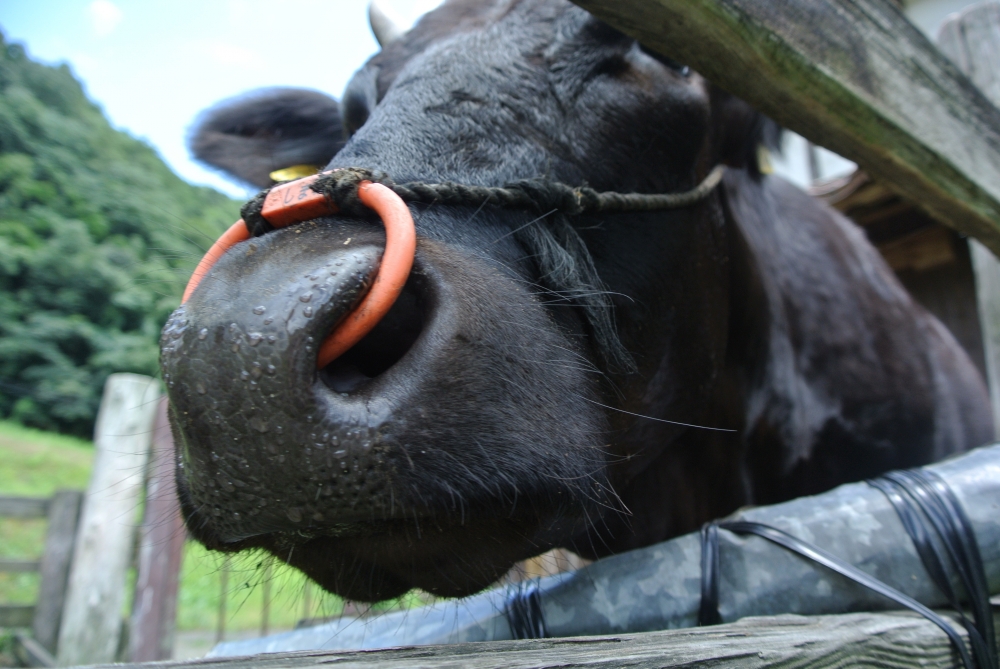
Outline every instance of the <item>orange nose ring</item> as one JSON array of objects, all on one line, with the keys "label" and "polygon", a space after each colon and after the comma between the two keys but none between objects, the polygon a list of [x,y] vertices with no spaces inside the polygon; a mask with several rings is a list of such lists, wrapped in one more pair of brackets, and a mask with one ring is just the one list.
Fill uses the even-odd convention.
[{"label": "orange nose ring", "polygon": [[[360,201],[379,215],[386,229],[386,247],[374,282],[360,303],[338,325],[319,348],[317,367],[324,367],[352,347],[374,328],[395,302],[405,285],[414,260],[416,240],[414,223],[408,208],[398,195],[382,184],[363,181],[359,184],[358,193]],[[264,201],[261,215],[275,227],[281,227],[327,215],[335,214],[340,210],[326,198],[307,188],[322,175],[315,175],[273,187]],[[196,267],[184,292],[182,304],[187,300],[217,260],[236,243],[251,238],[245,222],[240,218],[215,242]]]}]

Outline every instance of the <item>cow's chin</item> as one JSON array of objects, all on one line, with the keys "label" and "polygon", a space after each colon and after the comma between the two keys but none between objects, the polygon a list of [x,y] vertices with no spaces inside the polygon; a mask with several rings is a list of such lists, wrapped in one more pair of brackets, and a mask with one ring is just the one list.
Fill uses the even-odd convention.
[{"label": "cow's chin", "polygon": [[441,525],[430,520],[392,521],[361,528],[351,536],[320,536],[309,538],[293,535],[276,535],[265,538],[264,546],[279,558],[302,571],[325,590],[354,601],[376,602],[397,597],[416,587],[437,596],[460,597],[476,593],[496,582],[519,560],[539,552],[539,547],[525,540],[522,528],[509,519],[478,522],[475,528],[459,525]]},{"label": "cow's chin", "polygon": [[282,561],[298,569],[325,590],[352,601],[375,602],[393,599],[416,587],[437,596],[461,597],[473,594],[493,584],[517,562],[555,546],[554,537],[565,533],[564,522],[546,523],[548,530],[538,531],[538,520],[519,517],[412,518],[338,524],[295,531],[279,531],[232,539],[219,532],[211,520],[198,513],[183,483],[179,481],[181,504],[191,535],[210,549],[231,553],[249,550],[266,550]]}]

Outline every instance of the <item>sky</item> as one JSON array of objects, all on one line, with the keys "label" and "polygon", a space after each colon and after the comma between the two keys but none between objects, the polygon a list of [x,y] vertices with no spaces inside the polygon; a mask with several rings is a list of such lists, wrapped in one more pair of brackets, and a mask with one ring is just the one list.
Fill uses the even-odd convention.
[{"label": "sky", "polygon": [[[245,189],[192,161],[184,143],[188,128],[200,112],[221,100],[257,88],[271,86],[295,86],[315,89],[339,98],[353,72],[379,49],[368,27],[366,0],[63,0],[0,0],[0,28],[8,41],[23,43],[32,58],[50,64],[67,63],[92,99],[101,106],[114,126],[150,143],[177,174],[192,183],[209,185],[241,199],[249,195]],[[438,0],[383,0],[382,5],[395,14],[401,24],[410,25],[424,12],[438,4]]]}]

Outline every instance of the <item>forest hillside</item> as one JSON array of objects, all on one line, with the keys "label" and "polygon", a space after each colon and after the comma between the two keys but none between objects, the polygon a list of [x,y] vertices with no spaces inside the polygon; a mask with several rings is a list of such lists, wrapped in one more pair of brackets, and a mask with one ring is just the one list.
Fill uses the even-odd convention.
[{"label": "forest hillside", "polygon": [[239,203],[209,188],[191,186],[172,173],[149,145],[111,127],[101,110],[89,100],[67,66],[51,67],[29,60],[22,45],[10,43],[0,33],[0,418],[11,418],[25,425],[90,437],[105,377],[117,371],[157,375],[157,338],[165,318],[178,304],[186,280],[202,252],[238,215]]}]

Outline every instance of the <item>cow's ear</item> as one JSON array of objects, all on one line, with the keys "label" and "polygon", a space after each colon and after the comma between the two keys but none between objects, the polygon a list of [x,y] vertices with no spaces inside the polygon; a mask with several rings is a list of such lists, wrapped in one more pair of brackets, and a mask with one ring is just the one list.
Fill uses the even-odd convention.
[{"label": "cow's ear", "polygon": [[742,100],[714,87],[711,91],[712,137],[711,141],[715,162],[738,168],[745,169],[756,178],[770,167],[761,164],[761,148],[780,153],[782,129],[777,123],[756,111]]},{"label": "cow's ear", "polygon": [[257,91],[224,101],[202,113],[193,126],[188,139],[189,147],[195,158],[241,181],[262,188],[274,183],[269,176],[274,171],[294,166],[309,165],[321,168],[337,153],[344,143],[339,106],[337,101],[319,92],[303,89],[271,88]]}]

